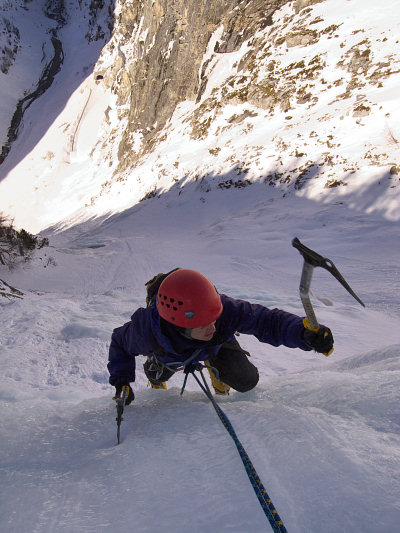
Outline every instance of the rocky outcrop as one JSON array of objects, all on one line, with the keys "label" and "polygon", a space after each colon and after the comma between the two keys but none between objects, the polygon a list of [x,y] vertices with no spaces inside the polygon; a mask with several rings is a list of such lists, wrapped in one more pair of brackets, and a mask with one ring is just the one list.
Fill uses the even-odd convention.
[{"label": "rocky outcrop", "polygon": [[68,17],[66,9],[64,0],[48,0],[44,8],[44,11],[47,17],[56,21],[61,28],[66,22]]},{"label": "rocky outcrop", "polygon": [[0,69],[3,74],[7,74],[10,68],[14,62],[16,56],[20,48],[20,34],[19,30],[9,19],[4,16],[0,16],[0,21],[1,33],[3,34],[5,42],[1,49],[0,54]]},{"label": "rocky outcrop", "polygon": [[317,4],[323,1],[324,0],[296,0],[294,4],[294,9],[295,13],[298,13],[303,9],[307,7],[312,5]]},{"label": "rocky outcrop", "polygon": [[[165,125],[180,102],[199,99],[206,84],[207,55],[228,53],[237,50],[242,44],[259,30],[272,23],[272,14],[288,0],[229,0],[222,2],[218,0],[143,0],[132,2],[120,2],[117,12],[116,30],[104,53],[113,53],[113,64],[105,66],[100,59],[94,76],[99,79],[118,96],[118,105],[127,107],[128,127],[119,146],[120,171],[132,164],[137,154],[133,153],[133,136],[138,131],[143,137],[142,150],[149,150],[156,135]],[[219,27],[221,32],[212,49],[208,50],[211,37]]]},{"label": "rocky outcrop", "polygon": [[16,299],[22,299],[24,295],[23,292],[10,285],[4,281],[5,280],[0,279],[0,297],[6,298],[7,300]]},{"label": "rocky outcrop", "polygon": [[[89,15],[88,30],[85,36],[88,42],[97,41],[106,39],[110,36],[114,26],[114,0],[91,0],[88,7],[89,11]],[[100,24],[100,17],[102,12],[106,19],[106,24]]]}]

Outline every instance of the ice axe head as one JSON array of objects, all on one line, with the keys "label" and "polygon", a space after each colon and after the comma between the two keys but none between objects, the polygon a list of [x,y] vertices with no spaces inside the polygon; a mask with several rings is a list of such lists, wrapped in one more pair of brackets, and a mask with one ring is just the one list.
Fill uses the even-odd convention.
[{"label": "ice axe head", "polygon": [[292,246],[299,250],[300,254],[304,257],[304,262],[308,264],[313,267],[321,267],[330,272],[342,285],[364,308],[366,306],[359,297],[355,293],[340,273],[334,264],[330,259],[326,258],[302,244],[297,237],[292,240]]}]

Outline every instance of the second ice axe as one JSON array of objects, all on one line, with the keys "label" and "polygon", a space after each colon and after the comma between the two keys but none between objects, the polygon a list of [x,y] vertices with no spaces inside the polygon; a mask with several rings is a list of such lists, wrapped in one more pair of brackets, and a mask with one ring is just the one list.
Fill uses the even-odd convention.
[{"label": "second ice axe", "polygon": [[[304,260],[300,283],[300,297],[307,317],[303,322],[306,328],[316,332],[319,330],[320,326],[318,322],[309,296],[311,283],[313,272],[315,267],[321,267],[330,272],[355,299],[364,307],[366,306],[359,297],[354,292],[330,259],[326,258],[302,244],[297,237],[292,240],[292,244],[300,253],[303,256]],[[328,356],[333,352],[333,348],[329,353],[323,354]]]}]

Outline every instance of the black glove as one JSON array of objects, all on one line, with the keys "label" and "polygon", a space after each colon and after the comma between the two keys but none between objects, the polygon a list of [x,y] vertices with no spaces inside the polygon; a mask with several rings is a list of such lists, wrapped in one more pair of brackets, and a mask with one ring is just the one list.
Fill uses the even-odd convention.
[{"label": "black glove", "polygon": [[325,354],[329,354],[333,348],[334,341],[332,333],[330,329],[324,325],[320,325],[319,330],[316,332],[309,329],[305,329],[304,334],[304,338],[305,342],[317,352]]},{"label": "black glove", "polygon": [[129,392],[125,402],[125,405],[129,405],[134,400],[135,396],[133,391],[130,385],[128,384],[125,385],[120,385],[116,386],[115,398],[116,397],[120,396],[122,389],[123,386],[128,386],[129,390]]}]

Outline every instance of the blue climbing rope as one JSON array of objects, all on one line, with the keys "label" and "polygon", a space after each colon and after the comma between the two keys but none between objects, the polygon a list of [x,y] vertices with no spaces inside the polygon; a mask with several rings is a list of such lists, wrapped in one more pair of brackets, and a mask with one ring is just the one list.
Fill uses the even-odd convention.
[{"label": "blue climbing rope", "polygon": [[[247,453],[239,440],[233,427],[227,416],[216,402],[213,397],[202,371],[204,365],[198,364],[194,364],[185,368],[185,379],[181,394],[183,394],[187,379],[188,373],[192,374],[203,391],[211,402],[224,426],[232,438],[236,446],[245,469],[254,491],[265,514],[272,528],[275,533],[288,533],[272,502],[259,477]],[[196,369],[200,372],[203,381],[203,385],[195,373]]]}]

